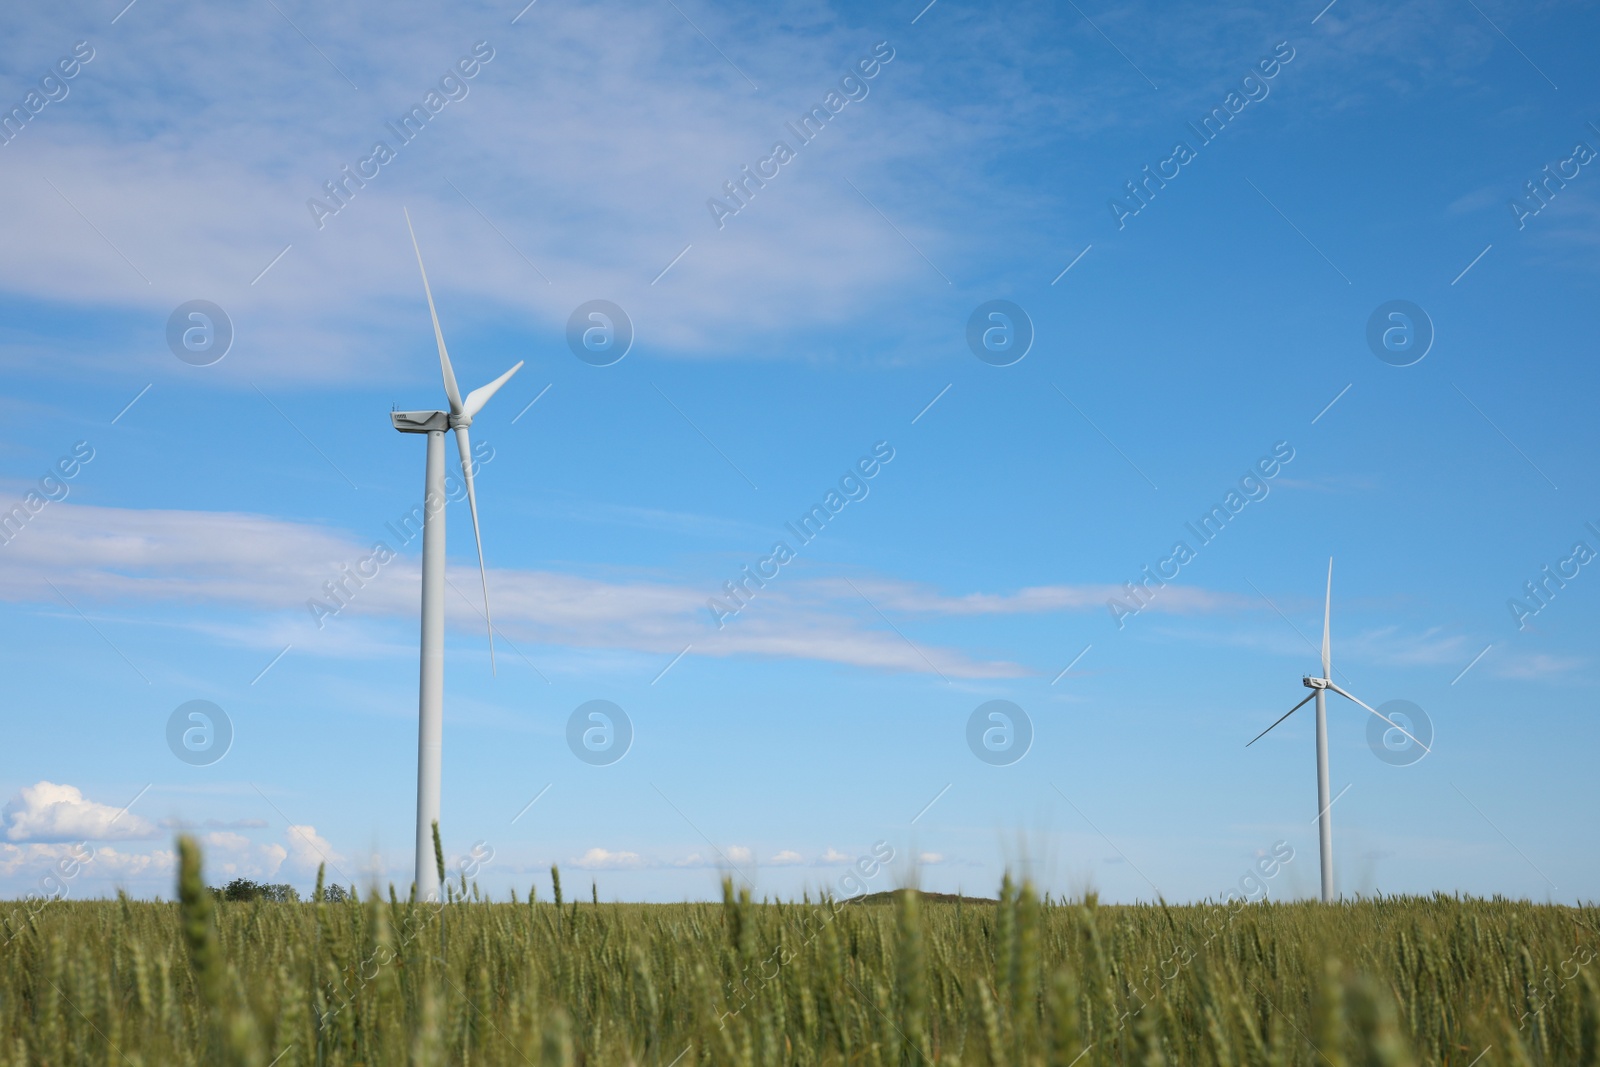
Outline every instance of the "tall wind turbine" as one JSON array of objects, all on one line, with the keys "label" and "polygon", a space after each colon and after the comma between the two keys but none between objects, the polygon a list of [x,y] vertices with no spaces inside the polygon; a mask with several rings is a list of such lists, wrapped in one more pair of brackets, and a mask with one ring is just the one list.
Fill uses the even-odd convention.
[{"label": "tall wind turbine", "polygon": [[427,434],[421,603],[418,778],[415,866],[415,889],[418,900],[437,899],[440,888],[433,848],[432,827],[439,817],[441,766],[444,639],[445,517],[446,496],[444,438],[446,430],[454,431],[476,539],[493,670],[493,631],[475,493],[469,429],[475,416],[500,387],[524,365],[522,361],[490,383],[461,397],[445,344],[417,242],[407,211],[406,221],[421,272],[438,349],[449,411],[392,411],[393,428],[403,433]]},{"label": "tall wind turbine", "polygon": [[1315,699],[1317,777],[1318,789],[1321,898],[1324,903],[1332,903],[1334,899],[1330,785],[1327,737],[1326,694],[1330,690],[1355,703],[1399,731],[1426,751],[1432,750],[1398,724],[1333,682],[1331,678],[1331,655],[1330,632],[1332,558],[1329,563],[1321,654],[1322,677],[1303,676],[1303,685],[1313,691],[1249,743],[1247,748],[1310,701]]}]

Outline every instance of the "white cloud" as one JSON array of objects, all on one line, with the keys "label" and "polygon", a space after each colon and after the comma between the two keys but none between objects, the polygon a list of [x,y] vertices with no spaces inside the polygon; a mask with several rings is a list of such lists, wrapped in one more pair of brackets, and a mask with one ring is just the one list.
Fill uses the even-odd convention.
[{"label": "white cloud", "polygon": [[804,860],[800,853],[792,850],[782,850],[774,855],[767,863],[771,866],[790,866],[802,864]]},{"label": "white cloud", "polygon": [[218,831],[203,835],[199,840],[204,849],[202,856],[208,855],[212,849],[227,852],[238,852],[249,848],[252,844],[250,839],[240,834],[227,831]]},{"label": "white cloud", "polygon": [[176,872],[176,853],[170,849],[156,849],[146,853],[122,852],[111,846],[96,849],[93,861],[96,872],[122,877],[135,877],[147,874],[170,875]]},{"label": "white cloud", "polygon": [[[160,831],[155,824],[126,813],[112,821],[119,809],[85,800],[77,788],[45,782],[23,789],[5,810],[8,840],[34,843],[0,845],[0,878],[38,870],[41,877],[54,871],[59,878],[61,861],[78,861],[70,880],[78,878],[104,886],[104,881],[172,875],[174,851],[166,847],[135,853],[104,845],[68,843],[156,836]],[[283,844],[275,841],[260,842],[232,827],[258,829],[260,820],[239,820],[195,835],[202,852],[203,873],[208,882],[218,886],[238,876],[265,881],[279,875],[286,862],[300,875],[314,870],[322,858],[311,846],[312,841],[336,860],[343,858],[310,826],[288,827]]]},{"label": "white cloud", "polygon": [[1495,674],[1500,677],[1521,680],[1552,680],[1579,670],[1587,664],[1587,659],[1575,656],[1562,656],[1543,653],[1524,653],[1512,652],[1493,664]]},{"label": "white cloud", "polygon": [[321,864],[326,863],[334,867],[343,858],[326,839],[319,835],[313,825],[290,825],[285,832],[285,841],[288,846],[287,855],[293,867],[312,872]]},{"label": "white cloud", "polygon": [[588,850],[582,857],[569,861],[569,865],[582,870],[617,870],[642,869],[648,865],[638,853],[627,851],[612,851],[602,848],[596,847]]},{"label": "white cloud", "polygon": [[943,864],[945,861],[945,856],[937,852],[926,851],[918,853],[918,864],[928,866]]},{"label": "white cloud", "polygon": [[240,834],[229,831],[216,831],[202,836],[199,841],[202,847],[203,873],[208,883],[219,886],[235,878],[242,877],[260,881],[271,879],[277,874],[289,851],[277,843],[260,844]]},{"label": "white cloud", "polygon": [[[285,865],[301,876],[313,872],[323,857],[308,843],[314,841],[336,861],[343,858],[310,825],[287,828],[283,844],[276,841],[261,842],[232,829],[216,829],[196,835],[202,854],[202,870],[207,883],[219,886],[239,876],[262,882],[283,876]],[[75,876],[103,884],[105,879],[133,879],[152,876],[171,877],[175,870],[173,850],[159,848],[146,853],[120,851],[110,846],[93,846],[79,853],[72,844],[0,845],[0,877],[37,870],[43,875],[63,858],[82,860],[85,852],[93,858],[81,863]]]},{"label": "white cloud", "polygon": [[830,846],[813,862],[813,866],[834,866],[847,864],[853,862],[853,857],[837,850]]},{"label": "white cloud", "polygon": [[[708,855],[696,852],[670,862],[670,866],[681,869],[693,869],[726,870],[730,865],[741,868],[754,865],[755,859],[753,850],[748,847],[734,845]],[[774,865],[787,865],[795,861],[780,861],[776,858],[772,861]],[[791,852],[782,852],[779,857],[797,855]]]},{"label": "white cloud", "polygon": [[[170,874],[174,869],[174,853],[170,850],[159,849],[146,853],[120,851],[113,846],[92,846],[84,848],[68,843],[12,845],[0,843],[0,877],[9,877],[22,873],[37,873],[40,877],[53,876],[57,882],[70,886],[78,878],[94,879],[107,877],[132,878],[148,874]],[[56,883],[33,887],[39,892],[48,893],[55,889]]]},{"label": "white cloud", "polygon": [[88,800],[77,787],[41,781],[32,786],[25,787],[5,806],[6,838],[11,841],[62,842],[84,840],[114,840],[152,837],[158,831],[152,822],[123,809]]}]

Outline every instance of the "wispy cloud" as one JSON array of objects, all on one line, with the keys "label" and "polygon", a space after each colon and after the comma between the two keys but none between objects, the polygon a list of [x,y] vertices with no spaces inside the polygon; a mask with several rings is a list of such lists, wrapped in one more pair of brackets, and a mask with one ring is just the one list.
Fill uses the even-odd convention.
[{"label": "wispy cloud", "polygon": [[[1339,629],[1336,616],[1333,641],[1334,665],[1355,663],[1403,667],[1450,666],[1466,662],[1480,648],[1469,635],[1448,632],[1442,626],[1417,630],[1394,626],[1348,631]],[[1307,618],[1299,635],[1274,616],[1270,623],[1254,618],[1236,626],[1164,626],[1159,630],[1163,637],[1206,645],[1254,650],[1273,656],[1306,660],[1308,668],[1318,655],[1315,643],[1320,634],[1320,618]]]},{"label": "wispy cloud", "polygon": [[1492,666],[1492,673],[1499,677],[1518,680],[1552,681],[1563,679],[1587,666],[1589,661],[1586,657],[1510,651],[1497,657]]},{"label": "wispy cloud", "polygon": [[[327,528],[248,514],[105,508],[61,503],[45,508],[0,556],[0,600],[50,602],[53,595],[46,578],[69,595],[99,605],[205,604],[252,613],[253,618],[222,623],[219,631],[276,650],[291,642],[304,654],[353,654],[351,631],[357,619],[408,619],[415,615],[420,566],[413,557],[398,557],[352,593],[347,607],[318,627],[307,600],[327,600],[323,584],[341,577],[339,566],[371,554],[371,546]],[[712,627],[704,590],[655,580],[609,581],[571,574],[503,569],[491,571],[497,625],[515,641],[673,655],[692,642],[697,655],[819,659],[869,668],[924,673],[931,668],[960,677],[1012,677],[1026,672],[1013,663],[975,660],[960,651],[927,644],[916,648],[869,613],[846,583],[802,582],[765,594],[759,610],[720,631]],[[447,620],[454,626],[475,631],[483,622],[471,592],[478,582],[471,566],[451,567],[447,577],[462,594],[447,598]],[[936,595],[907,597],[905,609],[936,614],[943,603]],[[1006,607],[1004,598],[963,606],[962,613]]]},{"label": "wispy cloud", "polygon": [[[923,615],[963,616],[1035,614],[1075,611],[1105,611],[1108,598],[1126,598],[1126,592],[1117,584],[1058,585],[1029,587],[1010,593],[975,593],[951,596],[921,584],[878,578],[852,579],[862,592],[883,609]],[[1249,598],[1237,594],[1214,591],[1198,587],[1174,584],[1162,589],[1148,610],[1178,614],[1194,614],[1256,607]],[[822,579],[811,584],[819,591],[842,596],[850,587],[844,579]]]},{"label": "wispy cloud", "polygon": [[1419,631],[1408,631],[1396,625],[1356,632],[1340,640],[1344,654],[1361,661],[1401,666],[1447,665],[1462,662],[1476,651],[1468,635],[1447,633],[1442,627],[1434,627]]},{"label": "wispy cloud", "polygon": [[[1041,264],[1058,258],[1035,219],[1064,205],[1049,195],[1021,189],[1014,218],[964,224],[959,191],[992,179],[986,161],[1006,152],[1053,148],[1061,137],[1147,127],[1151,145],[1166,143],[1173,113],[1212,104],[1219,79],[1234,80],[1257,57],[1239,41],[1272,41],[1284,22],[1275,12],[1125,6],[1098,19],[1167,85],[1168,107],[1153,108],[1138,78],[1087,78],[1067,93],[1024,76],[1013,59],[1020,39],[1043,70],[1120,62],[1085,25],[1063,32],[1053,12],[960,13],[962,46],[951,49],[921,25],[861,103],[838,116],[802,168],[765,187],[721,230],[705,205],[839,77],[841,57],[869,48],[884,32],[804,5],[718,14],[740,70],[759,71],[759,94],[669,6],[541,5],[510,27],[500,4],[396,5],[374,21],[355,8],[316,11],[313,49],[266,7],[179,2],[134,8],[61,100],[7,148],[0,193],[11,208],[0,292],[145,328],[198,291],[230,310],[239,332],[235,355],[216,367],[212,380],[351,381],[374,372],[422,374],[429,340],[399,212],[407,204],[420,225],[447,329],[468,319],[555,341],[574,306],[604,291],[650,328],[656,351],[682,358],[769,358],[773,339],[860,324],[888,298],[915,298],[928,270],[844,184],[838,147],[871,145],[851,160],[852,181],[892,191],[881,207],[936,263],[1036,248]],[[1341,4],[1322,20],[1314,47],[1330,77],[1297,88],[1344,108],[1485,63],[1500,44],[1477,20],[1441,17],[1441,0],[1415,0],[1373,11]],[[319,231],[306,203],[362,155],[480,38],[496,56],[394,161],[347,192],[349,203]],[[102,343],[49,352],[9,347],[0,358],[61,370],[170,366],[169,356],[118,328]],[[62,47],[59,17],[21,12],[8,28],[8,54],[47,63]],[[913,317],[880,334],[881,359],[935,359],[934,331]],[[176,25],[193,41],[251,42],[251,47],[196,47],[176,66],[127,61],[164,53]],[[1090,178],[1067,162],[1051,178],[1063,190]],[[650,281],[687,243],[694,249],[658,286]],[[1444,34],[1441,49],[1416,49],[1417,39]]]},{"label": "wispy cloud", "polygon": [[[427,338],[399,209],[406,203],[419,224],[447,331],[469,306],[477,318],[557,338],[572,308],[598,291],[615,295],[661,350],[687,356],[744,354],[752,337],[846,320],[920,274],[921,266],[884,243],[871,209],[816,173],[785,175],[731,226],[719,231],[705,205],[726,180],[769,149],[789,111],[836,79],[837,55],[873,44],[867,33],[841,25],[796,35],[774,20],[746,18],[740,51],[758,61],[771,95],[752,95],[666,4],[618,15],[601,7],[542,7],[509,31],[498,6],[455,12],[447,28],[412,10],[376,22],[329,10],[318,32],[363,89],[357,95],[298,39],[276,40],[270,9],[179,7],[125,18],[66,100],[8,149],[0,192],[14,208],[0,290],[147,319],[170,311],[178,295],[202,291],[231,312],[239,328],[239,351],[262,377],[346,381],[372,372],[374,357],[398,365]],[[400,145],[388,128],[477,39],[487,39],[496,54],[455,102],[361,188],[347,187],[349,204],[319,230],[306,202],[381,139]],[[948,156],[949,143],[984,133],[942,130],[932,106],[902,98],[902,135],[874,144],[875,167],[910,156]],[[195,50],[188,63],[160,70],[119,62],[119,56],[157,54],[173,19],[204,39],[259,42],[252,49]],[[107,366],[167,358],[131,345],[70,357]],[[827,134],[831,145],[869,132],[847,114]],[[687,241],[695,250],[660,286],[650,280]],[[90,230],[87,218],[138,265],[137,272]],[[45,179],[52,178],[83,212],[79,218]],[[225,361],[215,378],[237,374]]]}]

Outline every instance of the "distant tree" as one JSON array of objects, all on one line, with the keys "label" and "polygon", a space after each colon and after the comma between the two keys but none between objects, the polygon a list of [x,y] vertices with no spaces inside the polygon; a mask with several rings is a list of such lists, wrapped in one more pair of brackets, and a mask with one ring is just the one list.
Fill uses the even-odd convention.
[{"label": "distant tree", "polygon": [[336,883],[326,885],[323,891],[323,901],[329,903],[344,903],[350,899],[349,891]]},{"label": "distant tree", "polygon": [[236,877],[217,892],[221,899],[233,902],[237,902],[254,900],[262,894],[263,886],[253,880],[242,877]]},{"label": "distant tree", "polygon": [[211,892],[219,899],[232,902],[245,902],[257,900],[272,902],[296,902],[300,900],[298,892],[292,885],[285,883],[272,884],[259,882],[238,876],[220,889],[212,888]]}]

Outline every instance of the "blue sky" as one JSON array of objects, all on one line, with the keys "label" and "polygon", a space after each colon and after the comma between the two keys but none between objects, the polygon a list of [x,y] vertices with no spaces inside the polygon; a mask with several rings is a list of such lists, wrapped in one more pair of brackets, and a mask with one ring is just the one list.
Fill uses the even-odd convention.
[{"label": "blue sky", "polygon": [[[472,426],[493,454],[477,476],[499,657],[491,674],[466,509],[451,503],[443,820],[451,869],[476,848],[486,889],[549,892],[549,864],[610,900],[705,898],[728,867],[767,895],[831,887],[881,840],[898,858],[874,883],[990,892],[1008,864],[1057,894],[1095,888],[1109,900],[1218,898],[1281,840],[1296,854],[1268,886],[1278,899],[1316,892],[1316,801],[1311,710],[1244,746],[1304,694],[1331,556],[1335,680],[1371,704],[1409,699],[1432,720],[1432,753],[1397,767],[1369,748],[1366,712],[1338,699],[1329,708],[1337,882],[1344,893],[1454,891],[1572,901],[1597,896],[1592,763],[1600,582],[1581,561],[1521,628],[1507,601],[1599,537],[1592,412],[1596,228],[1600,107],[1583,5],[1436,1],[1231,7],[938,3],[876,6],[534,3],[329,8],[286,0],[230,8],[144,0],[7,11],[0,42],[0,104],[30,113],[1,151],[0,360],[7,376],[0,496],[27,516],[0,550],[0,651],[8,684],[0,893],[29,893],[80,840],[95,850],[69,891],[170,893],[173,829],[203,834],[213,872],[309,885],[324,857],[339,881],[408,881],[414,802],[419,549],[387,528],[421,501],[423,440],[393,433],[387,410],[443,406],[436,356],[401,207],[410,209],[463,389],[527,362]],[[595,767],[567,748],[568,716],[597,698],[624,708],[636,736],[622,760]],[[600,298],[624,308],[636,338],[620,362],[593,367],[567,346],[568,316]],[[224,359],[196,367],[168,349],[168,316],[193,299],[219,304],[235,332]],[[990,699],[1021,706],[1035,735],[1021,760],[995,767],[968,750],[967,719]],[[168,718],[191,699],[221,706],[235,734],[224,758],[196,767],[168,750]],[[995,367],[968,348],[968,317],[993,299],[1021,306],[1035,335],[1024,359]],[[1435,336],[1424,359],[1395,367],[1368,348],[1368,318],[1393,299],[1421,307]],[[876,448],[893,456],[804,547],[785,530]],[[720,629],[706,603],[783,538],[796,557]],[[380,540],[399,553],[321,628],[306,604]],[[1194,554],[1137,614],[1114,615],[1106,603],[1185,540]],[[307,205],[382,139],[394,152],[335,214]],[[1275,449],[1280,460],[1210,542],[1187,531]],[[793,155],[733,214],[708,204],[781,141]],[[433,89],[443,101],[409,144],[389,128]],[[817,106],[833,115],[808,144],[788,128]],[[1125,188],[1148,168],[1171,176],[1136,205]],[[1229,121],[1206,143],[1190,128],[1216,108]],[[77,447],[72,478],[39,485]]]}]

